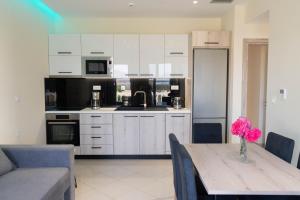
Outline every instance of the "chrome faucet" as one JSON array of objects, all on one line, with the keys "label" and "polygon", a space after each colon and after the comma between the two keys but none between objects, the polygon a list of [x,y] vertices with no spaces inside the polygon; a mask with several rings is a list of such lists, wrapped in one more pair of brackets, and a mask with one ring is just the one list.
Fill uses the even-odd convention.
[{"label": "chrome faucet", "polygon": [[135,97],[137,93],[138,94],[143,94],[144,98],[144,104],[143,105],[145,109],[147,106],[146,96],[146,92],[142,91],[136,91],[134,94]]}]

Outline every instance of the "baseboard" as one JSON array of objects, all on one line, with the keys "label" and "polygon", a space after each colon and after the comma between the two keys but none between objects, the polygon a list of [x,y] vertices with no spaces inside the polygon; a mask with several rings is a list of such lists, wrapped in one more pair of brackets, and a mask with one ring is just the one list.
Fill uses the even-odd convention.
[{"label": "baseboard", "polygon": [[171,155],[75,155],[75,159],[138,159],[136,160],[141,159],[171,159]]}]

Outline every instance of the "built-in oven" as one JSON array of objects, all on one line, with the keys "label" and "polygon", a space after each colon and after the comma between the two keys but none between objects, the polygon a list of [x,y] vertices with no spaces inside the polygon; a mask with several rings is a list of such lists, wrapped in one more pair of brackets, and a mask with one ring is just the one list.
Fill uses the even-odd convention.
[{"label": "built-in oven", "polygon": [[85,78],[86,77],[112,77],[112,68],[113,62],[111,57],[83,57],[82,60],[82,66]]},{"label": "built-in oven", "polygon": [[75,146],[75,148],[80,146],[80,135],[79,118],[79,114],[46,114],[46,118],[47,140],[47,144],[71,144]]}]

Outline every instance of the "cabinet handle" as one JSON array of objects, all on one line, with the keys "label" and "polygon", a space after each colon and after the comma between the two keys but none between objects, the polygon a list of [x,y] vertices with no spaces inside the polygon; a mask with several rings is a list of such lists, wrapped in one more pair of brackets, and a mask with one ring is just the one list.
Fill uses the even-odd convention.
[{"label": "cabinet handle", "polygon": [[137,118],[139,116],[125,116],[123,117],[130,118]]},{"label": "cabinet handle", "polygon": [[170,74],[170,76],[183,76],[183,74]]},{"label": "cabinet handle", "polygon": [[185,53],[181,52],[170,52],[170,55],[183,55]]},{"label": "cabinet handle", "polygon": [[71,52],[56,52],[61,55],[65,54],[66,56],[66,54],[69,55],[73,53]]},{"label": "cabinet handle", "polygon": [[177,118],[184,118],[186,116],[172,116],[170,117]]},{"label": "cabinet handle", "polygon": [[57,72],[60,74],[71,74],[73,72]]},{"label": "cabinet handle", "polygon": [[141,76],[154,76],[154,74],[141,74]]},{"label": "cabinet handle", "polygon": [[96,129],[101,128],[101,126],[93,126],[90,128]]},{"label": "cabinet handle", "polygon": [[101,139],[103,137],[91,137],[91,139]]},{"label": "cabinet handle", "polygon": [[125,76],[138,76],[138,74],[125,74]]},{"label": "cabinet handle", "polygon": [[152,118],[156,116],[154,116],[140,116],[143,118]]},{"label": "cabinet handle", "polygon": [[101,118],[103,116],[98,116],[95,115],[91,116],[91,118]]},{"label": "cabinet handle", "polygon": [[90,147],[93,149],[102,149],[102,147]]},{"label": "cabinet handle", "polygon": [[210,44],[215,44],[216,45],[220,43],[218,42],[206,42],[204,43],[209,45]]},{"label": "cabinet handle", "polygon": [[90,54],[104,54],[104,52],[90,52]]}]

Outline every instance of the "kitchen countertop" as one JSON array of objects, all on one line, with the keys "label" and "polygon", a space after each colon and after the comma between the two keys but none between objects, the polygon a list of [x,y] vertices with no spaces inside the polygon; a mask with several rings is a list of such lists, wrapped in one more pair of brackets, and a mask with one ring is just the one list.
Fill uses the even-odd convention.
[{"label": "kitchen countertop", "polygon": [[191,112],[192,111],[188,108],[178,109],[170,108],[172,107],[168,108],[167,107],[168,111],[145,111],[141,110],[127,111],[115,111],[116,107],[104,107],[97,110],[94,110],[90,108],[86,108],[82,110],[78,111],[46,111],[46,114],[54,114],[65,113],[69,114],[74,113],[84,114],[95,113],[119,114],[132,113],[140,113],[144,114],[149,113],[154,113],[158,114],[163,113],[163,114],[168,113],[174,114],[178,113],[182,114],[182,113],[186,114],[190,114]]}]

